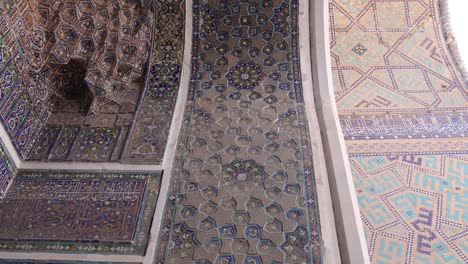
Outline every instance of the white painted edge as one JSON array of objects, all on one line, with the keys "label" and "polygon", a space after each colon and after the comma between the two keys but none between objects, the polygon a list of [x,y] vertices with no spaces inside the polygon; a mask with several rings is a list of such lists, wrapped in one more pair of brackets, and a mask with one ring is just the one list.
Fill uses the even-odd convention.
[{"label": "white painted edge", "polygon": [[313,3],[310,10],[311,42],[312,65],[314,88],[318,117],[321,131],[328,174],[338,236],[342,263],[365,264],[370,263],[366,242],[358,205],[343,134],[340,126],[334,94],[331,68],[329,22],[329,0],[320,1],[310,1]]},{"label": "white painted edge", "polygon": [[23,162],[21,158],[19,156],[16,150],[11,142],[11,140],[3,124],[0,121],[0,139],[5,147],[5,150],[9,153],[7,153],[11,158],[15,165],[17,169],[21,167]]},{"label": "white painted edge", "polygon": [[22,160],[21,159],[18,155],[14,147],[11,142],[10,138],[2,123],[0,121],[0,140],[3,144],[6,155],[10,157],[13,162],[15,169],[14,169],[12,177],[10,181],[7,185],[7,187],[3,193],[0,193],[0,201],[8,191],[12,185],[14,180],[14,178],[18,169],[22,164]]},{"label": "white painted edge", "polygon": [[148,242],[146,255],[143,260],[143,264],[150,264],[154,263],[156,257],[157,245],[165,209],[166,201],[167,201],[170,189],[171,177],[178,177],[178,175],[173,175],[173,168],[177,147],[177,143],[182,126],[186,103],[188,94],[191,71],[192,37],[193,18],[192,15],[192,0],[185,0],[185,6],[186,13],[185,22],[185,34],[184,55],[182,65],[182,70],[178,96],[175,110],[162,164],[163,173],[159,196],[156,207]]},{"label": "white painted edge", "polygon": [[335,219],[333,211],[333,206],[330,193],[330,189],[325,161],[325,156],[322,143],[320,131],[315,128],[319,128],[319,124],[314,99],[314,95],[311,64],[310,43],[310,36],[309,1],[302,1],[300,7],[298,20],[299,26],[299,43],[300,65],[302,77],[302,83],[304,99],[304,106],[306,113],[309,130],[310,141],[312,150],[313,167],[319,211],[321,236],[323,245],[322,249],[323,263],[341,264],[335,224],[331,219]]}]

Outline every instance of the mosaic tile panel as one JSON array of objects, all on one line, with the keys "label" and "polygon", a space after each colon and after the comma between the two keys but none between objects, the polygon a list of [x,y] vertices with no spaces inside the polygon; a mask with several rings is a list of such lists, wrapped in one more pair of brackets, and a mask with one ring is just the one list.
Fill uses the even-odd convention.
[{"label": "mosaic tile panel", "polygon": [[154,5],[156,21],[154,27],[151,65],[149,71],[146,88],[140,103],[139,114],[135,122],[133,129],[129,138],[129,144],[126,149],[125,156],[125,160],[129,162],[158,164],[162,162],[177,97],[180,79],[184,46],[184,38],[185,0],[154,0]]},{"label": "mosaic tile panel", "polygon": [[468,154],[458,155],[413,155],[354,157],[350,158],[357,195],[371,259],[373,263],[468,263],[466,248],[468,213]]},{"label": "mosaic tile panel", "polygon": [[376,153],[388,155],[398,155],[406,153],[413,155],[430,154],[434,154],[438,153],[443,154],[461,154],[466,153],[466,149],[468,148],[468,142],[462,138],[447,139],[445,138],[441,139],[433,138],[428,138],[424,139],[420,139],[416,140],[412,139],[408,140],[399,139],[391,140],[347,140],[346,145],[349,156],[356,156],[360,155],[365,156],[371,156],[376,154]]},{"label": "mosaic tile panel", "polygon": [[438,2],[434,0],[403,0],[391,1],[347,0],[334,0],[330,2],[332,68],[337,105],[349,155],[370,257],[372,263],[467,263],[467,242],[468,217],[467,184],[468,165],[467,118],[467,90],[450,55],[441,29]]},{"label": "mosaic tile panel", "polygon": [[159,191],[159,174],[138,173],[44,172],[20,171],[14,180],[4,199],[0,203],[0,250],[12,251],[21,250],[32,251],[100,253],[125,254],[144,254],[147,239],[156,201]]},{"label": "mosaic tile panel", "polygon": [[304,111],[298,49],[298,20],[299,1],[268,1],[226,0],[222,1],[193,1],[193,41],[190,88],[172,176],[171,188],[164,215],[158,248],[156,263],[322,263],[320,230],[308,130]]},{"label": "mosaic tile panel", "polygon": [[468,116],[462,112],[457,113],[431,114],[400,115],[396,114],[382,115],[369,115],[365,116],[361,115],[341,115],[340,120],[341,126],[346,140],[350,139],[354,140],[369,139],[396,139],[400,138],[405,139],[434,137],[437,138],[444,138],[463,137],[468,134]]},{"label": "mosaic tile panel", "polygon": [[4,125],[4,126],[20,156],[25,158],[31,150],[37,136],[44,123],[43,121],[47,119],[49,113],[43,113],[36,111],[42,107],[31,100],[28,93],[24,91],[25,81],[19,78],[18,72],[9,60],[0,72],[0,120]]},{"label": "mosaic tile panel", "polygon": [[[5,1],[0,4],[0,120],[6,127],[12,141],[21,158],[25,160],[54,161],[74,161],[143,163],[160,164],[165,148],[177,96],[182,61],[184,37],[184,1],[148,0],[141,1],[143,9],[136,2],[120,1],[78,1],[52,6],[49,2],[39,3],[22,0],[18,1]],[[94,96],[89,113],[81,113],[83,106],[65,96],[59,96],[62,90],[49,88],[71,81],[64,77],[76,68],[63,63],[72,63],[71,55],[80,57],[88,62],[81,82],[86,81]],[[51,59],[64,70],[56,75],[56,70],[45,70],[38,74],[33,71],[37,68],[46,67]],[[44,14],[43,20],[36,22],[35,11]],[[101,138],[89,139],[88,133],[100,133]],[[40,74],[44,72],[55,74],[50,80]],[[145,65],[146,57],[150,57],[148,71]],[[119,84],[125,81],[124,90]],[[50,22],[55,19],[57,23]]]},{"label": "mosaic tile panel", "polygon": [[97,162],[108,161],[115,161],[120,159],[121,148],[124,143],[128,129],[122,128],[118,129],[114,128],[94,128],[74,126],[44,126],[44,128],[28,160],[71,161],[93,161]]},{"label": "mosaic tile panel", "polygon": [[[24,1],[3,1],[0,5],[0,42],[2,57],[0,60],[0,106],[1,116],[0,120],[4,125],[13,143],[21,158],[27,158],[41,130],[50,114],[47,110],[47,106],[43,99],[48,96],[48,92],[44,89],[45,85],[37,82],[37,78],[27,72],[33,57],[27,55],[32,49],[28,34],[24,32],[25,27],[31,26],[32,21],[30,16],[22,17],[19,13],[29,4]],[[36,40],[40,40],[41,36],[38,35]]]},{"label": "mosaic tile panel", "polygon": [[[446,43],[440,28],[438,1],[430,0],[369,1],[361,0],[335,0],[330,2],[331,22],[331,52],[336,100],[340,113],[370,113],[405,112],[410,113],[443,110],[468,110],[467,88],[463,84],[448,52]],[[364,47],[357,50],[356,45]]]}]

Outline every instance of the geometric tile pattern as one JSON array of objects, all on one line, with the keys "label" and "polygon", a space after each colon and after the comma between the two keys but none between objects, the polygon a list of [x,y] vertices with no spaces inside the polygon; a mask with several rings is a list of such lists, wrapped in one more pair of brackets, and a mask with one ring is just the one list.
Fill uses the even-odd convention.
[{"label": "geometric tile pattern", "polygon": [[468,262],[466,247],[468,215],[468,181],[468,155],[419,155],[352,157],[350,160],[359,204],[361,211],[361,218],[364,224],[369,252],[373,263],[464,263]]},{"label": "geometric tile pattern", "polygon": [[[51,111],[70,109],[70,106],[90,101],[91,105],[81,110],[90,117],[96,114],[111,114],[109,106],[118,106],[137,103],[131,97],[126,98],[127,93],[133,89],[141,90],[142,86],[141,78],[145,73],[149,51],[149,43],[151,35],[151,12],[136,1],[84,0],[77,0],[64,2],[42,1],[24,1],[20,0],[10,9],[18,11],[10,14],[10,21],[16,18],[22,22],[17,24],[16,31],[8,33],[13,37],[20,38],[24,44],[25,68],[24,77],[36,78],[45,82],[47,93],[43,96]],[[20,33],[14,37],[14,32]]]},{"label": "geometric tile pattern", "polygon": [[408,139],[404,140],[400,139],[386,140],[348,140],[346,143],[347,149],[349,156],[363,155],[364,156],[374,156],[376,153],[386,155],[401,155],[440,154],[466,154],[468,147],[468,142],[462,138],[447,139],[427,138],[425,139]]},{"label": "geometric tile pattern", "polygon": [[[0,8],[0,120],[5,126],[14,146],[23,160],[52,161],[79,161],[144,163],[159,164],[162,160],[177,96],[182,62],[184,35],[184,1],[144,0],[141,6],[133,1],[117,1],[78,0],[65,3],[55,3],[20,0],[2,2]],[[62,85],[76,90],[79,85],[66,85],[70,78],[64,77],[67,71],[75,71],[78,67],[67,65],[79,58],[84,59],[86,68],[78,81],[87,82],[95,97],[90,105],[90,111],[83,113],[83,104],[54,94],[71,93],[60,90]],[[39,67],[47,68],[48,76],[37,75],[33,70]],[[38,54],[38,61],[30,61],[31,53]],[[44,37],[39,44],[29,44],[39,40]],[[150,62],[146,66],[147,56]]]},{"label": "geometric tile pattern", "polygon": [[41,89],[29,80],[25,80],[21,78],[21,70],[16,64],[21,57],[21,54],[10,54],[9,47],[14,43],[19,50],[20,43],[5,37],[6,32],[13,23],[7,19],[7,14],[8,10],[4,10],[3,3],[0,7],[0,111],[0,119],[10,137],[13,144],[21,157],[25,158],[31,150],[35,140],[50,114],[46,109],[45,104],[38,98],[42,92]]},{"label": "geometric tile pattern", "polygon": [[0,202],[0,249],[10,251],[20,250],[58,252],[69,252],[127,254],[144,254],[148,235],[156,201],[159,191],[159,175],[155,174],[131,173],[56,172],[20,171],[15,178],[5,197]]},{"label": "geometric tile pattern", "polygon": [[341,115],[340,120],[344,135],[346,140],[350,139],[354,140],[371,139],[413,139],[418,138],[422,139],[430,137],[441,138],[450,138],[463,137],[468,134],[468,114],[461,112],[455,113],[429,114],[409,114],[401,115],[397,114],[377,115]]},{"label": "geometric tile pattern", "polygon": [[312,155],[304,107],[298,49],[298,15],[302,1],[247,1],[243,0],[203,1],[196,0],[193,4],[193,35],[190,85],[174,163],[168,200],[165,208],[157,252],[156,263],[322,263],[322,251],[320,227],[312,163]]},{"label": "geometric tile pattern", "polygon": [[[8,1],[0,3],[0,94],[0,120],[6,129],[21,159],[50,160],[108,161],[120,159],[127,134],[134,118],[137,104],[144,84],[142,78],[146,73],[153,17],[150,9],[142,9],[139,3],[126,1],[101,1],[91,0],[60,2],[42,1]],[[88,132],[95,132],[94,128],[100,130],[101,137],[90,139]],[[51,133],[51,131],[73,131],[77,133]],[[61,148],[60,156],[53,152],[55,147]],[[83,145],[86,152],[97,152],[87,155],[81,153]],[[85,68],[81,76],[81,65]],[[87,147],[95,142],[96,146]],[[61,138],[67,142],[60,142]]]},{"label": "geometric tile pattern", "polygon": [[153,3],[155,16],[151,56],[148,77],[146,84],[145,91],[142,96],[134,126],[129,137],[129,142],[124,155],[127,162],[159,164],[162,160],[167,140],[178,93],[181,72],[184,47],[185,21],[185,0],[154,0]]},{"label": "geometric tile pattern", "polygon": [[[106,1],[88,0],[59,3],[58,7],[47,2],[39,3],[23,1],[8,1],[0,5],[0,121],[5,125],[14,145],[22,159],[46,161],[104,161],[159,164],[162,160],[177,97],[181,71],[184,41],[184,16],[185,4],[184,0],[170,1],[166,0],[142,1],[142,6],[132,1]],[[59,62],[60,68],[78,56],[85,59],[86,68],[83,77],[95,95],[89,113],[76,113],[81,106],[63,98],[51,104],[54,88],[44,80],[31,77],[35,76],[29,69],[31,49],[39,49],[42,64],[60,55],[65,56],[64,62]],[[40,47],[30,47],[28,38],[33,38],[35,33],[49,30],[52,37],[49,42],[43,41]],[[44,17],[38,15],[40,22],[48,23],[45,29],[27,20],[37,13]],[[148,67],[145,60],[149,52],[150,56]],[[117,85],[121,81],[125,83],[124,88]],[[56,44],[52,33],[58,35]],[[87,48],[91,54],[83,55]],[[58,78],[67,79],[63,73]],[[48,20],[57,20],[55,24]]]},{"label": "geometric tile pattern", "polygon": [[29,155],[28,160],[53,161],[119,161],[123,143],[128,133],[128,128],[101,128],[70,126],[54,126],[48,125],[43,128],[39,137],[34,147]]},{"label": "geometric tile pattern", "polygon": [[[330,2],[331,20],[331,51],[336,101],[340,113],[382,113],[401,112],[412,113],[439,110],[468,110],[467,89],[461,82],[456,69],[447,51],[443,35],[438,24],[438,14],[437,1],[429,0],[409,0],[387,1],[354,0],[350,1],[336,0]],[[356,52],[356,45],[360,46],[360,52]]]},{"label": "geometric tile pattern", "polygon": [[468,214],[467,185],[468,167],[467,116],[468,105],[467,88],[463,83],[448,51],[440,23],[438,0],[399,0],[395,1],[345,0],[331,0],[330,7],[332,68],[336,98],[340,121],[345,138],[370,256],[372,263],[467,263]]}]

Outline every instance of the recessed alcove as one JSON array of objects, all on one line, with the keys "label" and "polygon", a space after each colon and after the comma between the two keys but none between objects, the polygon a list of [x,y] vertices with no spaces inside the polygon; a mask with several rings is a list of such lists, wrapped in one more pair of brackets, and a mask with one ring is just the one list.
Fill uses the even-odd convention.
[{"label": "recessed alcove", "polygon": [[[141,100],[147,94],[145,84],[148,73],[153,25],[153,5],[147,1],[101,0],[45,1],[32,0],[30,1],[10,2],[6,5],[0,5],[0,75],[6,82],[2,82],[2,88],[5,92],[0,95],[0,122],[12,124],[6,130],[22,160],[65,161],[122,162],[125,157],[127,140],[139,141],[139,137],[148,138],[141,129],[134,134],[133,123],[140,119],[139,104],[148,100]],[[158,153],[156,159],[161,160],[165,141],[158,138],[158,147],[152,151]],[[90,155],[82,153],[90,151],[86,148],[91,142],[103,142],[99,147],[91,146],[93,152],[100,152]],[[145,160],[146,153],[137,153],[136,158]],[[167,106],[172,112],[175,101]],[[142,114],[146,115],[148,111],[143,109]],[[165,120],[164,126],[170,127]],[[161,138],[167,137],[167,131]],[[162,112],[156,109],[150,111]]]},{"label": "recessed alcove", "polygon": [[51,65],[49,66],[50,78],[49,82],[54,86],[48,107],[52,114],[57,113],[75,113],[79,115],[87,115],[95,97],[85,80],[88,62],[85,60],[75,59],[71,59],[68,63],[63,65],[59,64]]}]

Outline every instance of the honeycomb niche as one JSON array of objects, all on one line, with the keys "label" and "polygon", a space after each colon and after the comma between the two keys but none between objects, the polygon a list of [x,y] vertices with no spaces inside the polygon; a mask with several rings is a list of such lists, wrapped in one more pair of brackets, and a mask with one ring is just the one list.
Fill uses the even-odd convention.
[{"label": "honeycomb niche", "polygon": [[[139,0],[5,0],[0,2],[0,65],[2,121],[21,156],[25,159],[79,160],[106,161],[121,156],[116,152],[123,151],[116,144],[126,138],[130,127],[135,117],[139,98],[144,88],[144,80],[147,72],[152,30],[154,21],[152,8],[144,8]],[[87,144],[82,142],[103,142],[103,153],[89,155],[73,153],[73,148],[78,144],[77,148],[86,150]],[[62,136],[60,152],[53,154],[55,146],[51,146]],[[93,136],[102,132],[102,138],[90,138],[83,134],[89,131]],[[49,137],[58,137],[53,140]]]},{"label": "honeycomb niche", "polygon": [[61,113],[65,112],[83,115],[87,115],[93,102],[95,97],[85,80],[87,65],[86,61],[82,60],[72,59],[67,64],[63,65],[58,64],[52,65],[48,68],[49,74],[50,87],[55,87],[48,102],[49,104],[49,110],[53,113]]},{"label": "honeycomb niche", "polygon": [[[131,89],[141,89],[143,76],[146,69],[151,31],[151,27],[147,19],[147,13],[142,9],[139,0],[78,0],[56,1],[42,1],[34,0],[26,8],[26,14],[31,14],[33,18],[33,24],[30,30],[35,45],[31,50],[33,68],[42,73],[50,83],[51,94],[58,95],[54,100],[54,104],[68,104],[70,99],[79,101],[77,112],[83,113],[84,109],[89,110],[93,115],[109,111],[109,104],[136,104],[136,98],[127,98],[123,96],[115,96]],[[89,89],[92,95],[90,97],[85,86]]]}]

